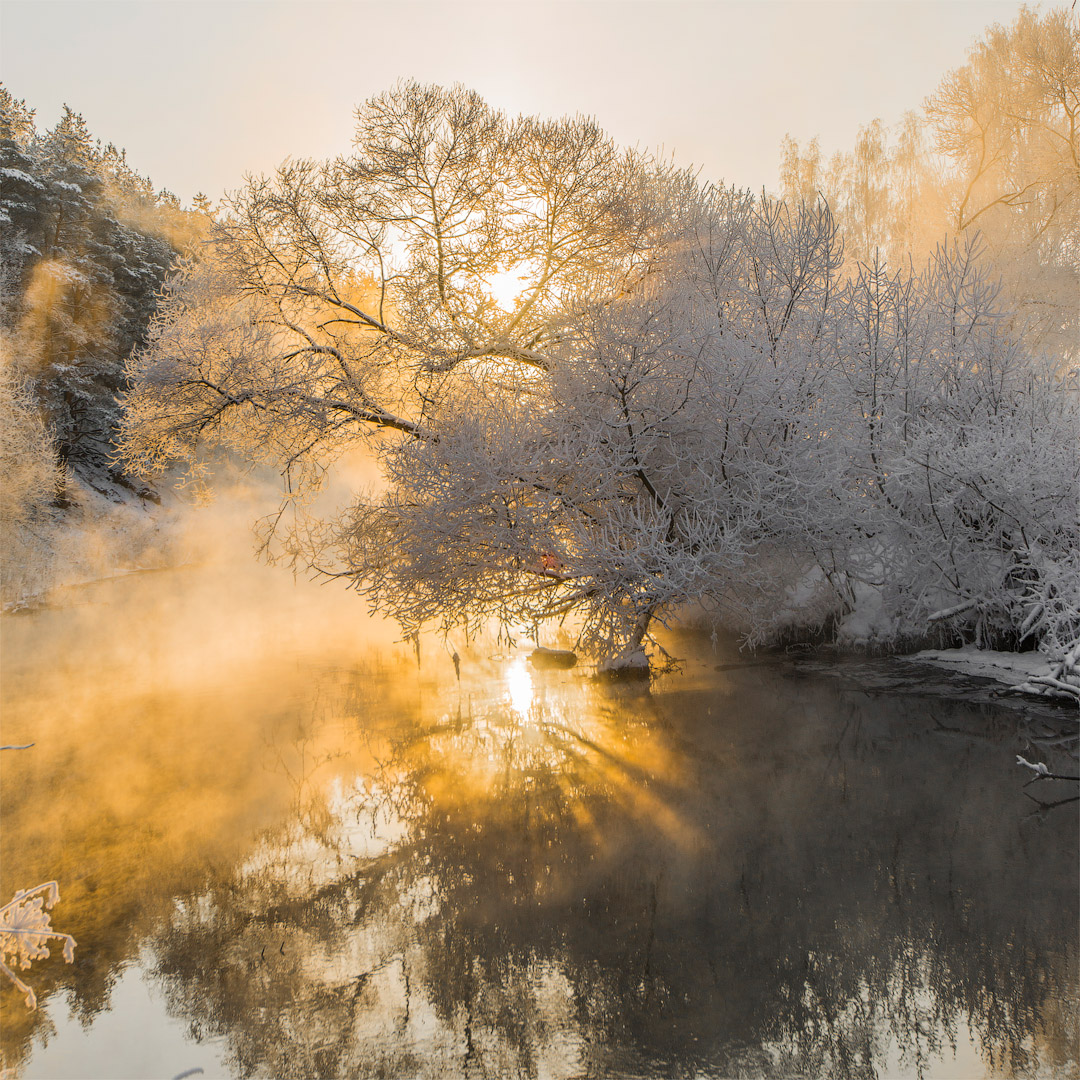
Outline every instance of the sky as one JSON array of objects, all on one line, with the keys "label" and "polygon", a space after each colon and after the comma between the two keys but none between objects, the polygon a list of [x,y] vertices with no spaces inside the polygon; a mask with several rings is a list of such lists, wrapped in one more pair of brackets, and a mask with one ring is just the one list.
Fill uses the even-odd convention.
[{"label": "sky", "polygon": [[922,101],[990,24],[1012,22],[1022,5],[1011,0],[506,0],[495,3],[324,0],[0,0],[0,76],[10,91],[36,109],[39,129],[54,124],[64,102],[82,114],[94,136],[126,149],[131,166],[188,202],[200,189],[214,200],[242,183],[245,174],[269,172],[286,157],[328,157],[349,150],[356,106],[402,79],[465,84],[508,113],[593,115],[619,143],[664,152],[679,164],[700,167],[702,179],[743,187],[776,189],[781,140],[788,132],[802,142],[819,135],[825,153],[851,148],[859,127],[877,117],[891,125]]}]

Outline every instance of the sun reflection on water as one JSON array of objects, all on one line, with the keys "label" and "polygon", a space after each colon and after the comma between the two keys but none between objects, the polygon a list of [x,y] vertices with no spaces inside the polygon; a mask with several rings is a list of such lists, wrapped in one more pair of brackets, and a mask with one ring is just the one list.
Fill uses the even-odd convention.
[{"label": "sun reflection on water", "polygon": [[[72,871],[64,923],[90,942],[78,988],[86,1015],[110,1007],[95,990],[134,956],[149,958],[147,979],[166,996],[169,1014],[215,1034],[253,1074],[325,1075],[442,1076],[480,1047],[493,1075],[577,1075],[594,1054],[597,1075],[637,1062],[677,1060],[705,1075],[890,1075],[941,1065],[953,1075],[988,1074],[976,1046],[1039,1052],[1053,1065],[1072,1061],[1066,994],[1045,987],[1075,985],[1075,954],[1033,954],[1017,976],[1001,942],[1014,916],[1052,940],[1064,940],[1068,905],[1031,905],[1028,866],[1000,874],[1014,891],[1001,902],[959,914],[952,885],[939,884],[940,850],[899,844],[912,831],[955,838],[935,795],[955,773],[931,743],[896,779],[872,756],[828,685],[745,684],[738,704],[726,680],[613,686],[560,670],[533,670],[525,653],[508,660],[465,654],[460,680],[448,656],[425,661],[419,693],[414,658],[402,651],[362,665],[304,668],[302,694],[291,670],[256,685],[250,701],[222,690],[125,702],[109,699],[81,718],[81,730],[109,732],[109,777],[131,785],[142,775],[124,758],[124,725],[139,762],[162,778],[146,798],[117,805],[97,783],[106,766],[71,747],[74,725],[44,728],[66,765],[60,777],[28,771],[13,806],[24,842],[3,838],[16,870],[63,844],[77,847],[83,876]],[[54,1076],[28,1013],[23,1028],[5,1030],[6,1053],[32,1057],[30,1075]],[[930,817],[898,816],[899,794],[877,808],[871,796],[882,778],[919,785],[910,815],[929,802]],[[887,733],[911,725],[908,706],[877,703],[864,721]],[[900,918],[880,851],[894,851],[913,904]],[[970,895],[986,874],[985,851],[955,859]],[[62,789],[89,824],[76,833],[69,811],[44,832]],[[981,986],[1000,986],[990,1018],[965,1004]],[[842,883],[826,888],[819,869],[831,860],[845,868]],[[26,756],[11,767],[49,769],[54,758]],[[43,1005],[71,984],[41,980]],[[852,855],[851,805],[866,837]],[[984,807],[981,785],[958,804]],[[193,730],[204,757],[185,757]]]},{"label": "sun reflection on water", "polygon": [[524,719],[528,719],[535,696],[533,678],[525,657],[521,656],[515,659],[506,674],[507,691],[512,709]]}]

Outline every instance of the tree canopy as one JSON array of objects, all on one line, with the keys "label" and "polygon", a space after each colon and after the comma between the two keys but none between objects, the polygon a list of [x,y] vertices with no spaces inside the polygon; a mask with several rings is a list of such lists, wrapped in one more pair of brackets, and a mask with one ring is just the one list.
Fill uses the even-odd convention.
[{"label": "tree canopy", "polygon": [[[763,633],[797,610],[850,612],[862,587],[890,591],[889,634],[920,627],[943,610],[977,611],[982,634],[1001,631],[1045,584],[1040,558],[1060,568],[1076,529],[1063,508],[1076,485],[1076,461],[1054,441],[1075,416],[1075,392],[1006,333],[997,288],[972,241],[940,248],[922,272],[892,272],[879,262],[842,276],[844,244],[824,202],[794,204],[711,186],[646,155],[617,148],[591,120],[508,118],[468,91],[405,83],[360,108],[353,153],[329,162],[291,161],[235,193],[216,223],[209,252],[174,278],[147,345],[133,360],[120,447],[133,470],[156,473],[183,459],[198,477],[207,443],[279,466],[285,482],[283,512],[268,523],[267,543],[299,565],[344,579],[414,635],[425,625],[476,631],[492,618],[510,632],[570,617],[584,647],[619,664],[639,664],[650,627],[692,601]],[[328,520],[306,511],[328,465],[363,438],[380,461],[383,483]],[[994,464],[1019,429],[1030,442],[1021,466],[1035,483],[1029,505]]]},{"label": "tree canopy", "polygon": [[158,191],[130,167],[123,152],[94,140],[82,116],[66,106],[55,127],[38,133],[33,111],[0,86],[0,221],[4,226],[0,239],[0,326],[12,375],[28,382],[30,392],[41,407],[61,461],[91,477],[104,470],[119,412],[116,396],[123,385],[125,358],[143,339],[163,282],[181,249],[196,238],[201,227],[200,216],[183,213],[173,195]]},{"label": "tree canopy", "polygon": [[132,485],[112,458],[128,353],[143,342],[164,281],[182,249],[192,246],[205,224],[207,213],[183,211],[172,194],[158,190],[130,167],[124,153],[93,138],[82,116],[67,106],[52,130],[38,131],[33,110],[0,85],[0,413],[4,418],[0,457],[4,489],[0,504],[0,544],[5,554],[0,592],[4,604],[22,602],[41,592],[54,575],[68,573],[72,556],[57,556],[56,544],[64,518],[86,522],[89,498],[114,508],[125,499],[157,498],[152,490]]},{"label": "tree canopy", "polygon": [[802,147],[789,136],[784,140],[781,167],[782,190],[789,200],[827,198],[843,227],[851,266],[872,261],[877,251],[895,267],[923,260],[944,237],[979,233],[1000,274],[1018,329],[1036,340],[1075,353],[1080,269],[1075,240],[1080,230],[1080,18],[1064,7],[1042,11],[1024,7],[1011,26],[994,25],[973,46],[965,63],[947,74],[919,111],[908,113],[894,133],[876,119],[861,129],[853,149],[824,160],[816,138]]}]

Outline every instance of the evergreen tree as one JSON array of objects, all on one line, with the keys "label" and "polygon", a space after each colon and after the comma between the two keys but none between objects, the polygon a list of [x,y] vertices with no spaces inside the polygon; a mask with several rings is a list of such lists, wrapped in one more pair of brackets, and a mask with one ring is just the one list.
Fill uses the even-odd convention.
[{"label": "evergreen tree", "polygon": [[25,380],[51,431],[60,461],[91,483],[107,469],[113,435],[119,419],[118,394],[125,388],[124,362],[131,350],[140,344],[156,307],[161,286],[186,242],[196,234],[205,215],[182,212],[174,195],[154,192],[153,185],[130,167],[123,152],[94,140],[82,116],[66,105],[58,123],[42,135],[36,130],[33,111],[0,86],[0,222],[4,227],[0,236],[0,320],[8,340],[8,364]]}]

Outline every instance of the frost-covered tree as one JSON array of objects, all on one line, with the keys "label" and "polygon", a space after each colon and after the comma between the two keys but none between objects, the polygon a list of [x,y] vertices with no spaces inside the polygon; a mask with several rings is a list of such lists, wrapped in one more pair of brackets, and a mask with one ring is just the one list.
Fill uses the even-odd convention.
[{"label": "frost-covered tree", "polygon": [[36,585],[47,570],[51,557],[49,530],[52,506],[60,481],[54,444],[37,405],[23,380],[6,363],[0,366],[0,553],[0,601],[6,604],[35,589]]},{"label": "frost-covered tree", "polygon": [[[838,300],[831,350],[837,363],[830,380],[830,430],[810,459],[822,497],[802,501],[807,541],[814,552],[820,587],[831,589],[840,617],[873,599],[873,620],[852,633],[884,642],[921,639],[936,624],[987,647],[1038,645],[1059,662],[1080,642],[1080,452],[1080,395],[1075,372],[1062,375],[1058,358],[1031,354],[1009,331],[1000,285],[980,258],[976,243],[941,246],[918,276],[888,270],[879,259],[846,283]],[[797,529],[787,541],[794,551],[801,547]],[[791,479],[799,476],[794,462],[787,470]],[[807,479],[798,490],[815,490]]]},{"label": "frost-covered tree", "polygon": [[[589,120],[508,119],[468,92],[405,84],[360,109],[355,154],[330,163],[291,162],[237,194],[214,234],[216,258],[183,270],[148,346],[135,361],[122,447],[134,469],[153,472],[179,457],[196,463],[206,440],[280,466],[291,496],[309,490],[328,461],[376,429],[391,433],[376,446],[388,485],[331,522],[307,520],[283,539],[287,552],[312,567],[343,576],[412,633],[427,622],[474,629],[492,616],[511,629],[573,614],[582,617],[582,642],[594,652],[636,662],[650,625],[687,599],[722,594],[762,527],[753,461],[764,462],[794,430],[789,422],[814,396],[801,360],[821,325],[811,300],[828,295],[839,261],[831,219],[824,207],[796,213],[731,192],[704,191],[687,175],[617,147]],[[758,415],[753,439],[745,423]]]},{"label": "frost-covered tree", "polygon": [[781,188],[788,199],[827,197],[843,228],[851,264],[872,262],[877,250],[895,268],[922,263],[943,239],[979,233],[1000,274],[1016,330],[1054,350],[1075,350],[1080,274],[1075,239],[1080,231],[1080,24],[1075,9],[1039,11],[1025,7],[1011,26],[991,26],[970,51],[966,63],[947,74],[920,112],[909,114],[895,133],[888,133],[876,119],[861,130],[852,153],[837,153],[826,168],[816,139],[802,149],[790,137],[783,142]]},{"label": "frost-covered tree", "polygon": [[1041,13],[1025,7],[1012,27],[993,26],[971,51],[967,64],[949,74],[924,108],[936,148],[953,164],[956,176],[949,223],[957,233],[977,228],[992,247],[1009,291],[1024,317],[1041,339],[1075,350],[1080,274],[1076,238],[1080,230],[1080,15],[1064,7]]}]

